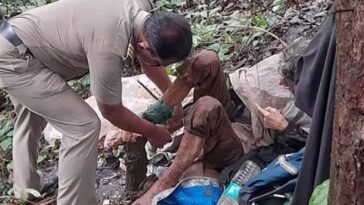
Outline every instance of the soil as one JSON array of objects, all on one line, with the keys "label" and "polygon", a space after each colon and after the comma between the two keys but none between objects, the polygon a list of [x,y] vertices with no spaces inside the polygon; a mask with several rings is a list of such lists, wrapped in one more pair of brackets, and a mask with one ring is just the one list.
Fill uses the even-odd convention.
[{"label": "soil", "polygon": [[[288,44],[298,37],[304,37],[308,39],[312,38],[315,33],[322,22],[328,11],[331,4],[329,0],[312,0],[301,4],[299,10],[292,8],[287,9],[280,23],[269,31],[276,35],[282,40]],[[101,163],[98,170],[97,186],[97,192],[96,194],[99,204],[109,205],[118,204],[132,204],[128,200],[129,194],[125,193],[126,177],[126,173],[117,166],[105,166],[105,163]],[[267,57],[279,52],[282,48],[282,44],[276,39],[269,35],[264,35],[264,39],[258,43],[255,47],[247,47],[243,45],[236,44],[231,52],[232,54],[231,58],[223,63],[229,73],[243,66],[247,66],[252,65]],[[220,8],[221,12],[225,15],[229,15],[231,12],[238,11],[245,15],[249,14],[249,9],[262,1],[256,0],[251,1],[239,0],[222,0],[213,5]],[[0,91],[0,117],[9,113],[11,106],[5,105],[5,99]],[[124,68],[124,76],[130,76],[141,73],[140,71],[131,67]],[[4,192],[2,182],[7,182],[9,177],[0,171],[0,194]],[[186,10],[191,11],[199,5],[188,0]],[[5,186],[9,186],[8,182]],[[207,3],[209,0],[205,0]],[[0,161],[1,166],[1,158]]]}]

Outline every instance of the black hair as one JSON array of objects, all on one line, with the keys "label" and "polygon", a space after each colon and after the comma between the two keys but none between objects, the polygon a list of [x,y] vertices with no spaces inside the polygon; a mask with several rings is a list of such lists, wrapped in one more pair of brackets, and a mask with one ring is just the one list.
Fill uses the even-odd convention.
[{"label": "black hair", "polygon": [[172,60],[176,62],[184,59],[191,53],[192,45],[192,33],[190,25],[185,18],[181,15],[175,13],[169,12],[155,12],[148,18],[144,24],[143,28],[143,32],[152,51],[162,60]]}]

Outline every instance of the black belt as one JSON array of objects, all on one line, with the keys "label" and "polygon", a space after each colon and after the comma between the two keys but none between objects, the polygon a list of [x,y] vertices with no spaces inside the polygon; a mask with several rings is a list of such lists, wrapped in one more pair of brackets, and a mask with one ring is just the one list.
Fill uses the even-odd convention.
[{"label": "black belt", "polygon": [[0,34],[12,44],[16,47],[23,44],[22,40],[19,38],[11,26],[5,18],[0,16]]}]

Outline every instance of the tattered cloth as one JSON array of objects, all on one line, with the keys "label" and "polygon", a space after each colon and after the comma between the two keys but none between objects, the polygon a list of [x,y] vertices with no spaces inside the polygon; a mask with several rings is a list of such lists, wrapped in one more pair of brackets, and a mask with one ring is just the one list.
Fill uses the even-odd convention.
[{"label": "tattered cloth", "polygon": [[251,124],[233,123],[233,128],[242,141],[242,145],[245,153],[246,153],[255,148],[263,146],[267,146],[274,142],[274,132],[265,128],[259,119],[261,115],[257,109],[255,104],[258,104],[264,108],[269,106],[280,110],[281,112],[289,122],[295,124],[303,130],[308,132],[311,123],[311,119],[294,105],[293,94],[287,89],[279,85],[280,79],[282,78],[278,71],[280,63],[281,54],[277,54],[268,58],[249,68],[242,68],[237,70],[229,75],[231,84],[234,90],[251,114]]}]

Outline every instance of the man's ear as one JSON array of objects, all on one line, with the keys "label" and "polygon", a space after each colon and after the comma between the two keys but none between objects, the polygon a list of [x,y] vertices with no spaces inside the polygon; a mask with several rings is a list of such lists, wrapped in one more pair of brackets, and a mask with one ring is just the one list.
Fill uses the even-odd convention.
[{"label": "man's ear", "polygon": [[151,48],[147,40],[143,34],[141,34],[138,38],[137,45],[137,49],[141,51],[142,53],[152,56],[154,56],[154,53]]},{"label": "man's ear", "polygon": [[145,52],[146,52],[152,56],[154,56],[154,53],[151,48],[147,41],[141,41],[137,43],[137,47],[141,50]]},{"label": "man's ear", "polygon": [[141,53],[144,53],[142,54],[147,55],[151,57],[155,57],[155,53],[152,50],[149,45],[146,41],[142,41],[138,43],[137,44],[137,49],[141,51]]},{"label": "man's ear", "polygon": [[145,41],[140,41],[142,42],[138,42],[137,45],[140,49],[145,50],[150,50],[149,44]]}]

